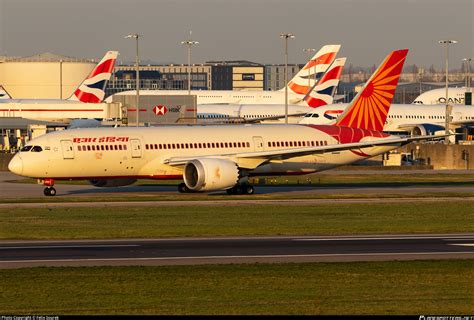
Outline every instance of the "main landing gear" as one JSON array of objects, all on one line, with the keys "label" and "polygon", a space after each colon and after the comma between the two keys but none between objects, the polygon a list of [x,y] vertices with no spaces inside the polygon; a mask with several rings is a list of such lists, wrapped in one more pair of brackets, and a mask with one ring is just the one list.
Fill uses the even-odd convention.
[{"label": "main landing gear", "polygon": [[228,195],[240,195],[245,194],[250,195],[254,194],[255,191],[253,186],[249,184],[238,184],[233,187],[229,189],[226,190]]},{"label": "main landing gear", "polygon": [[46,187],[44,190],[44,195],[47,196],[55,196],[56,194],[56,189],[52,186],[54,186],[54,180],[52,179],[44,179],[43,183]]},{"label": "main landing gear", "polygon": [[185,183],[180,183],[178,186],[178,192],[181,193],[190,193],[193,191],[191,190],[187,187]]}]

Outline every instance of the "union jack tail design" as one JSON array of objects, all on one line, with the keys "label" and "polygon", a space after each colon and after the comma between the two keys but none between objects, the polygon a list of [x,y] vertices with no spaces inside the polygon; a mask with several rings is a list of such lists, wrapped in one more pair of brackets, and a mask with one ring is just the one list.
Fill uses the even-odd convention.
[{"label": "union jack tail design", "polygon": [[320,80],[311,91],[304,99],[308,106],[315,108],[333,103],[334,99],[334,95],[338,86],[344,65],[346,61],[346,58],[339,58],[335,60],[326,73],[322,76]]},{"label": "union jack tail design", "polygon": [[344,113],[341,115],[336,123],[337,126],[344,126],[369,130],[382,131],[389,111],[398,82],[408,51],[408,49],[394,51],[388,55],[384,61],[367,82],[364,87],[351,102]]},{"label": "union jack tail design", "polygon": [[0,99],[11,99],[11,97],[8,93],[4,88],[4,87],[0,85]]},{"label": "union jack tail design", "polygon": [[112,74],[118,54],[118,51],[108,51],[105,55],[89,75],[80,85],[68,99],[74,101],[80,101],[86,103],[101,103],[105,96],[105,88]]},{"label": "union jack tail design", "polygon": [[290,91],[297,95],[306,95],[309,91],[327,70],[334,61],[337,54],[340,49],[341,45],[326,45],[321,48],[312,58],[293,78],[287,85]]}]

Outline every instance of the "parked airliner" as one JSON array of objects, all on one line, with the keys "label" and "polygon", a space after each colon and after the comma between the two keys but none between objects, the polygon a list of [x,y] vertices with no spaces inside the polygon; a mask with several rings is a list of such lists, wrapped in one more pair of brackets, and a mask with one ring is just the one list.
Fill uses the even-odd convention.
[{"label": "parked airliner", "polygon": [[[441,104],[446,104],[446,88],[439,88],[433,90],[427,91],[423,93],[414,99],[414,104],[422,104],[426,105]],[[470,91],[472,95],[472,88],[463,87],[448,87],[448,104],[456,104],[461,105],[465,104],[465,93]]]},{"label": "parked airliner", "polygon": [[[387,132],[408,132],[412,135],[424,135],[435,134],[436,132],[445,130],[445,118],[446,110],[444,105],[427,105],[399,104],[392,104],[386,120],[383,130]],[[328,125],[336,123],[338,118],[345,110],[349,104],[335,104],[321,107],[313,110],[302,118],[299,122],[300,124],[321,125]],[[472,106],[454,105],[451,110],[451,116],[450,125],[451,129],[465,125],[470,125],[474,124],[474,109]]]},{"label": "parked airliner", "polygon": [[412,141],[430,139],[434,137],[406,137],[394,136],[381,132],[389,109],[408,50],[404,49],[390,53],[335,125],[235,125],[132,127],[82,129],[65,130],[44,135],[29,142],[9,163],[9,170],[16,174],[42,180],[45,186],[44,195],[55,195],[54,180],[87,179],[94,185],[103,187],[127,185],[140,178],[163,179],[184,179],[183,183],[179,185],[179,192],[202,192],[226,190],[230,193],[253,193],[255,189],[247,183],[248,177],[260,175],[284,175],[307,174],[347,164],[381,154]]},{"label": "parked airliner", "polygon": [[[312,58],[291,80],[287,85],[288,89],[288,101],[293,104],[304,103],[303,98],[321,77],[333,62],[341,46],[339,45],[324,45]],[[285,102],[285,94],[284,89],[277,91],[255,91],[245,90],[239,91],[227,90],[191,90],[191,94],[197,96],[197,104],[280,104]],[[141,90],[139,95],[188,95],[188,90]],[[117,93],[114,95],[137,95],[135,90]],[[113,95],[105,100],[109,102],[113,101]]]},{"label": "parked airliner", "polygon": [[0,99],[0,117],[19,117],[38,120],[59,121],[64,121],[68,119],[83,118],[106,118],[108,114],[107,105],[102,103],[105,96],[105,88],[112,74],[118,54],[118,51],[109,51],[68,99],[64,100],[58,99]]},{"label": "parked airliner", "polygon": [[[211,120],[226,121],[243,120],[244,122],[281,121],[285,114],[285,104],[233,104],[202,104],[197,106],[197,117],[202,123]],[[346,58],[338,58],[333,62],[329,68],[311,90],[303,99],[307,103],[294,105],[295,104],[288,105],[289,123],[296,123],[300,120],[302,116],[314,108],[316,108],[333,103],[335,94],[342,72]]]}]

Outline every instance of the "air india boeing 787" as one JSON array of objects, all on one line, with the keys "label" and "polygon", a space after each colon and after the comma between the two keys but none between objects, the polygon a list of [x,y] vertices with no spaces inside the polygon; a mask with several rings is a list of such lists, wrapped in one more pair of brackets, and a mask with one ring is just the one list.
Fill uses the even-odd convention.
[{"label": "air india boeing 787", "polygon": [[179,192],[201,192],[226,190],[230,193],[253,193],[255,189],[247,183],[248,177],[260,175],[284,175],[307,174],[347,164],[387,152],[411,141],[433,139],[433,136],[405,137],[393,136],[382,132],[383,127],[408,50],[401,50],[390,53],[335,125],[231,125],[138,127],[75,129],[47,134],[31,141],[10,161],[9,168],[13,173],[42,180],[45,186],[44,195],[55,195],[54,181],[74,179],[88,180],[94,185],[100,187],[128,185],[141,178],[156,179],[183,179],[184,183],[179,185]]}]

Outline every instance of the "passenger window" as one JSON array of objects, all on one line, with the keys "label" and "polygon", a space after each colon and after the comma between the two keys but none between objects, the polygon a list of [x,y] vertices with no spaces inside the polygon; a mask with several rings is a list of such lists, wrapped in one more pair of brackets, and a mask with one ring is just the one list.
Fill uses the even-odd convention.
[{"label": "passenger window", "polygon": [[[81,151],[81,146],[79,144],[77,147],[78,151]],[[21,149],[20,151],[22,151]]]},{"label": "passenger window", "polygon": [[102,145],[100,146],[102,151],[104,151],[104,145]]},{"label": "passenger window", "polygon": [[123,150],[127,150],[127,146],[125,145],[123,145]]}]

